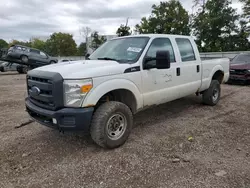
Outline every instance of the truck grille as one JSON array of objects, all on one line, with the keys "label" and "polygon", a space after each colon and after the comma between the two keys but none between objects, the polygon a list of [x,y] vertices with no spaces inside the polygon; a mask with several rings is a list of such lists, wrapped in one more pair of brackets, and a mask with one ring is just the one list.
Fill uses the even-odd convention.
[{"label": "truck grille", "polygon": [[234,69],[236,70],[233,69],[231,71],[230,69],[230,74],[235,75],[243,75],[248,74],[248,71],[243,69],[242,70],[238,69]]},{"label": "truck grille", "polygon": [[56,110],[62,107],[63,107],[63,80],[60,74],[57,73],[45,72],[42,75],[40,71],[34,71],[36,70],[32,71],[27,76],[27,87],[29,100],[34,104],[42,108],[52,110]]}]

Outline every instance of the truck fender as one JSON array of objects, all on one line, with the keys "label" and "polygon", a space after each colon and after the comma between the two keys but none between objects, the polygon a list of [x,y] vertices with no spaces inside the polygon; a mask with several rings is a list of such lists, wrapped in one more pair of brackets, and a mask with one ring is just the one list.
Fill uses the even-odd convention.
[{"label": "truck fender", "polygon": [[212,81],[212,79],[214,75],[217,71],[221,71],[224,72],[224,70],[222,66],[220,65],[215,65],[217,66],[213,67],[212,71],[210,73],[208,81],[210,82],[207,82],[206,88],[210,88],[209,87]]},{"label": "truck fender", "polygon": [[137,106],[136,104],[136,109],[139,109],[143,107],[143,98],[137,86],[132,82],[128,80],[124,79],[112,79],[114,80],[109,80],[102,83],[96,87],[94,87],[86,97],[82,105],[82,107],[95,106],[97,103],[101,98],[103,96],[107,93],[113,91],[113,90],[124,89],[128,90],[132,92],[136,100]]}]

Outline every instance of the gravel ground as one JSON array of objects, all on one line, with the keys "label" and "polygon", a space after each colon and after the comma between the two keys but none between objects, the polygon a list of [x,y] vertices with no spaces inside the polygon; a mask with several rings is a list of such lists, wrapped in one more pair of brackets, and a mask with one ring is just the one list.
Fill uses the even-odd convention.
[{"label": "gravel ground", "polygon": [[100,148],[94,144],[90,137],[79,133],[67,133],[63,134],[35,123],[17,129],[13,128],[30,119],[24,109],[25,85],[25,75],[5,73],[0,75],[0,177],[0,187],[6,188],[13,187],[28,187],[32,188],[47,187],[59,188],[78,187],[98,188],[107,187],[118,187],[122,188],[137,187],[169,187],[174,188],[191,187],[207,188],[205,187],[222,188],[226,187],[235,188],[250,188],[250,102],[249,98],[250,87],[244,86],[222,85],[222,98],[219,104],[214,107],[202,106],[200,97],[192,96],[153,108],[136,115],[135,120],[135,126],[131,135],[125,145],[115,150],[107,150]]}]

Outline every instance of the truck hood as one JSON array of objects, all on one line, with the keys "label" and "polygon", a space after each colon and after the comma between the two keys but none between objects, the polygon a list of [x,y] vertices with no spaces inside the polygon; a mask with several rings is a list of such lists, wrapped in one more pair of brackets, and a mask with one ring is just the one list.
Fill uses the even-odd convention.
[{"label": "truck hood", "polygon": [[60,73],[63,78],[66,79],[78,79],[105,76],[118,74],[122,74],[128,68],[132,66],[129,64],[121,64],[115,61],[99,60],[78,60],[80,61],[75,61],[59,63],[40,67],[32,70],[30,72],[37,70],[43,71],[54,72]]},{"label": "truck hood", "polygon": [[231,64],[230,67],[231,70],[250,70],[250,64]]}]

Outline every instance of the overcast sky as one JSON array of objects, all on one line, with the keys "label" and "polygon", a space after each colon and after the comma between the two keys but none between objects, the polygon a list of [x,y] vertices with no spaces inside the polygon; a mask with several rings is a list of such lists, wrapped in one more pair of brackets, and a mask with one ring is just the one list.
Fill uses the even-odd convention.
[{"label": "overcast sky", "polygon": [[[7,0],[0,3],[0,37],[8,41],[14,39],[23,40],[27,40],[32,37],[47,37],[54,32],[67,32],[73,34],[74,38],[78,44],[83,40],[79,32],[79,28],[89,26],[92,30],[96,30],[103,34],[115,34],[116,30],[121,24],[126,22],[126,17],[129,17],[129,26],[133,27],[136,24],[140,22],[140,18],[148,15],[151,11],[151,7],[154,3],[159,4],[160,0],[79,0]],[[192,11],[192,0],[181,0],[184,7],[190,12]],[[241,5],[237,0],[233,0],[233,7],[241,11]]]}]

